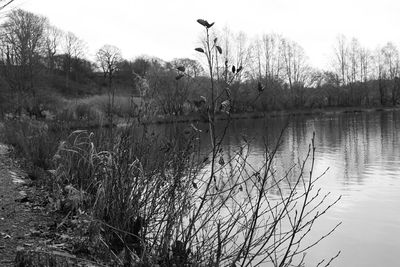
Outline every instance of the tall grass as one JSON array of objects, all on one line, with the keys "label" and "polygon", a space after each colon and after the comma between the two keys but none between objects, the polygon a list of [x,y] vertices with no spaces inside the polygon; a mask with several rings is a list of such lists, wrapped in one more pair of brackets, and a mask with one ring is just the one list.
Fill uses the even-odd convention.
[{"label": "tall grass", "polygon": [[[112,252],[119,253],[124,248],[130,251],[135,251],[149,262],[155,259],[149,253],[139,237],[144,231],[144,224],[153,227],[154,220],[164,213],[168,217],[177,215],[170,212],[171,204],[178,205],[191,185],[189,179],[185,182],[184,177],[190,177],[194,175],[188,165],[193,164],[193,136],[181,136],[177,138],[161,140],[156,136],[147,133],[145,128],[140,132],[133,128],[127,128],[119,131],[118,135],[111,148],[105,134],[102,141],[95,140],[95,134],[85,131],[74,131],[66,141],[61,143],[55,156],[57,168],[56,173],[56,180],[62,187],[69,184],[88,193],[92,200],[93,207],[92,211],[94,216],[103,223],[107,244]],[[151,228],[150,234],[154,235],[154,229]]]}]

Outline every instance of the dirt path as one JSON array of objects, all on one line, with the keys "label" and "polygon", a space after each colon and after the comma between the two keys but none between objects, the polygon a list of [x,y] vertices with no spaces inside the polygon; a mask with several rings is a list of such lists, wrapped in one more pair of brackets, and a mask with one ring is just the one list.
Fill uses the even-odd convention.
[{"label": "dirt path", "polygon": [[14,266],[14,261],[17,249],[26,248],[24,249],[34,248],[39,245],[43,245],[52,237],[46,237],[46,233],[52,222],[51,218],[45,210],[44,207],[35,201],[36,196],[40,193],[37,188],[30,186],[30,180],[25,178],[26,176],[17,166],[17,164],[8,156],[8,148],[0,143],[0,266]]}]

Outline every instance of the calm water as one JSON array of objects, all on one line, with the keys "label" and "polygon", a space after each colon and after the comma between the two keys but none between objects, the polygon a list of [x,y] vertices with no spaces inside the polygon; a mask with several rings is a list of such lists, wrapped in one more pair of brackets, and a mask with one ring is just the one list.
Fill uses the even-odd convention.
[{"label": "calm water", "polygon": [[[342,225],[329,237],[308,253],[307,266],[314,266],[323,258],[331,258],[341,249],[341,256],[330,266],[399,266],[400,237],[400,111],[353,114],[329,115],[311,117],[299,117],[291,119],[283,136],[283,143],[277,154],[276,161],[277,168],[284,170],[298,162],[298,157],[304,159],[314,131],[317,150],[315,174],[319,174],[329,167],[328,171],[318,184],[324,192],[331,192],[331,201],[341,195],[342,199],[323,217],[316,224],[310,238],[317,239],[341,221]],[[255,165],[260,164],[264,159],[264,142],[273,143],[286,123],[284,119],[275,119],[269,120],[255,119],[243,121],[234,121],[229,130],[224,146],[226,151],[232,150],[243,143],[243,135],[246,140],[251,140],[250,156],[249,160]],[[207,145],[207,137],[202,142]],[[206,125],[197,125],[201,129]]]}]

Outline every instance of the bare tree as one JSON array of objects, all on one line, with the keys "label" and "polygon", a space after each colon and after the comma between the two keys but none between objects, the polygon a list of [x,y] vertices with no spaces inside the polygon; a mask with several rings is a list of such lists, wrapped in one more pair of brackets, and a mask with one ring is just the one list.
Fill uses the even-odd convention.
[{"label": "bare tree", "polygon": [[237,67],[243,66],[241,67],[245,70],[243,72],[239,72],[237,76],[237,80],[241,80],[242,79],[244,74],[248,68],[248,63],[249,65],[251,55],[250,50],[250,45],[248,39],[248,38],[244,32],[239,32],[235,37],[234,42],[232,43],[236,44],[233,47],[234,53],[234,57],[232,62],[231,63]]},{"label": "bare tree", "polygon": [[397,49],[394,45],[393,43],[389,42],[382,48],[381,52],[384,58],[384,62],[386,71],[389,79],[393,79],[398,75],[399,67],[399,53]]},{"label": "bare tree", "polygon": [[280,57],[281,49],[279,45],[280,41],[284,38],[276,34],[272,34],[268,35],[264,35],[262,40],[264,49],[264,54],[265,74],[267,79],[271,81],[275,81],[279,80],[282,67],[282,63]]},{"label": "bare tree", "polygon": [[[363,48],[357,38],[352,38],[350,42],[348,42],[345,36],[341,35],[337,37],[337,43],[334,50],[334,67],[336,72],[340,78],[342,86],[348,86],[350,90],[350,95],[349,99],[355,103],[361,104],[362,99],[361,94],[367,94],[367,90],[366,83],[369,78],[371,70],[371,63],[372,57],[370,51],[364,47]],[[360,92],[362,86],[365,92]],[[360,83],[364,83],[361,87]]]},{"label": "bare tree", "polygon": [[369,102],[368,92],[366,83],[370,75],[371,55],[369,50],[361,46],[360,42],[356,38],[352,38],[350,42],[347,42],[346,36],[341,35],[337,37],[337,43],[334,50],[335,55],[334,58],[334,65],[335,71],[341,79],[341,85],[349,89],[347,100],[348,104],[353,104],[361,105],[364,101]]},{"label": "bare tree", "polygon": [[113,80],[115,72],[118,68],[119,63],[122,61],[122,57],[120,49],[115,46],[109,45],[105,45],[101,48],[100,48],[96,54],[96,58],[98,63],[104,74],[104,78],[108,80],[108,94],[109,100],[108,107],[108,111],[110,119],[113,117],[111,113],[114,105],[115,89],[112,85]]},{"label": "bare tree", "polygon": [[374,52],[373,58],[374,74],[374,78],[378,80],[378,88],[379,94],[380,104],[383,105],[385,104],[386,92],[386,83],[385,81],[387,77],[387,74],[385,69],[384,58],[382,54],[382,50],[381,48],[377,48]]},{"label": "bare tree", "polygon": [[65,34],[64,39],[63,45],[64,59],[64,67],[66,82],[66,87],[69,88],[69,82],[73,67],[74,62],[77,63],[79,58],[84,56],[84,54],[86,47],[84,41],[77,37],[74,33],[70,32],[69,32]]},{"label": "bare tree", "polygon": [[[249,92],[241,90],[240,83],[245,79],[252,76],[251,68],[252,46],[250,43],[248,38],[244,32],[234,33],[229,28],[225,27],[218,36],[218,38],[215,37],[213,42],[212,47],[219,47],[219,49],[213,51],[213,59],[215,60],[214,69],[216,75],[216,79],[219,83],[223,84],[222,88],[231,82],[235,84],[229,90],[231,101],[231,106],[234,110],[243,100],[243,96]],[[216,101],[220,101],[222,95],[226,92],[223,90],[219,92],[219,87],[216,87],[216,94],[220,97],[216,97]],[[243,70],[236,73],[230,70],[237,69]],[[204,42],[204,47],[206,47],[206,42]]]},{"label": "bare tree", "polygon": [[4,77],[12,90],[17,93],[17,106],[20,113],[22,110],[24,95],[28,93],[35,98],[35,80],[41,68],[41,56],[43,55],[44,41],[44,32],[47,22],[46,18],[18,9],[11,12],[7,15],[6,20],[2,25],[1,44],[1,53]]},{"label": "bare tree", "polygon": [[276,103],[283,80],[283,61],[281,55],[281,41],[283,37],[277,34],[271,33],[273,34],[265,34],[261,37],[257,38],[254,43],[252,49],[252,71],[253,75],[252,79],[257,81],[264,90],[267,93],[263,95],[262,105],[267,109],[276,105]]},{"label": "bare tree", "polygon": [[293,41],[289,41],[285,39],[281,39],[281,53],[284,66],[286,80],[288,83],[290,91],[292,96],[292,100],[296,106],[303,105],[305,100],[304,97],[304,89],[305,83],[308,77],[309,71],[309,66],[307,65],[306,58],[303,48]]},{"label": "bare tree", "polygon": [[306,57],[303,48],[294,42],[283,39],[281,42],[282,50],[281,50],[283,58],[285,70],[285,75],[287,80],[289,84],[289,88],[292,89],[294,85],[299,84],[304,84],[307,78],[307,74],[308,66],[306,61]]},{"label": "bare tree", "polygon": [[361,84],[363,91],[360,95],[364,95],[363,96],[368,106],[370,102],[370,93],[368,89],[368,80],[369,80],[371,76],[372,62],[372,58],[371,51],[368,49],[364,47],[360,46],[359,51],[358,49],[359,71],[359,80]]},{"label": "bare tree", "polygon": [[396,105],[398,96],[397,97],[398,91],[398,86],[397,79],[399,74],[399,52],[397,48],[395,47],[393,43],[389,42],[382,48],[381,52],[383,56],[385,70],[388,76],[386,77],[389,78],[392,82],[396,80],[391,87],[391,97],[392,105]]},{"label": "bare tree", "polygon": [[46,53],[47,67],[50,73],[54,72],[55,64],[55,57],[57,53],[59,53],[60,46],[63,33],[61,30],[52,25],[48,24],[45,29],[45,47]]},{"label": "bare tree", "polygon": [[342,83],[342,85],[346,85],[347,84],[348,64],[347,60],[348,56],[348,50],[345,36],[341,35],[337,37],[337,44],[335,48],[335,56],[336,62],[335,62],[337,69],[340,74]]},{"label": "bare tree", "polygon": [[281,40],[283,40],[283,37],[277,34],[264,34],[260,39],[256,40],[255,49],[255,53],[254,58],[256,59],[258,78],[261,79],[265,79],[265,87],[268,88],[268,83],[279,80],[280,79],[281,71],[283,66],[281,58]]},{"label": "bare tree", "polygon": [[359,81],[359,57],[361,48],[359,42],[356,38],[353,38],[350,44],[350,46],[348,50],[349,52],[349,67],[350,71],[349,72],[349,76],[348,80],[352,83]]},{"label": "bare tree", "polygon": [[360,80],[365,83],[366,83],[369,78],[371,69],[371,62],[372,58],[371,51],[363,47],[359,50],[359,54],[360,66],[359,64],[360,72]]}]

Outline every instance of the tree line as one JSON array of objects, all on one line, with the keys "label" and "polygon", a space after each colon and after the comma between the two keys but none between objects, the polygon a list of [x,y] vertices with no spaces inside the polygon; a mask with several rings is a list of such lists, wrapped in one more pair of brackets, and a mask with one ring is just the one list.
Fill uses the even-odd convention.
[{"label": "tree line", "polygon": [[[211,98],[205,68],[206,64],[195,59],[181,58],[168,62],[154,57],[140,57],[132,60],[124,59],[119,48],[106,44],[97,51],[95,61],[87,59],[87,44],[72,32],[64,32],[51,24],[47,18],[17,8],[7,14],[0,30],[0,102],[2,106],[0,112],[33,112],[52,100],[43,96],[53,95],[74,98],[90,95],[107,93],[111,102],[116,94],[129,95],[142,98],[154,104],[157,114],[184,115],[198,110],[201,102]],[[244,112],[341,106],[360,106],[397,105],[400,95],[399,66],[399,49],[391,41],[382,47],[372,50],[362,46],[356,38],[349,40],[342,36],[338,36],[332,56],[332,68],[328,70],[321,70],[312,67],[303,48],[296,42],[277,34],[267,34],[254,38],[248,38],[245,33],[234,33],[226,28],[210,33],[219,37],[219,57],[213,66],[217,84],[232,78],[230,90],[231,112]],[[240,73],[234,72],[241,67]],[[205,45],[204,39],[200,45]]]}]

